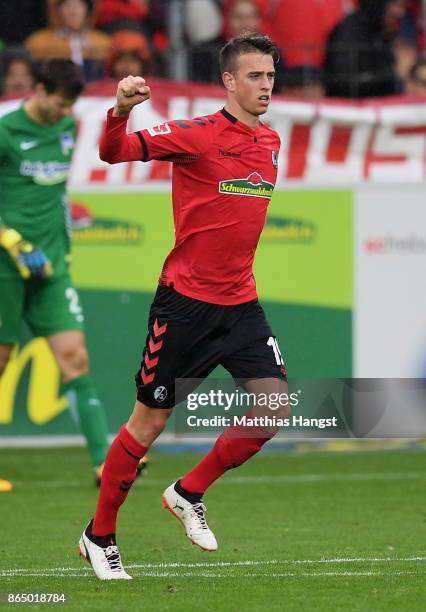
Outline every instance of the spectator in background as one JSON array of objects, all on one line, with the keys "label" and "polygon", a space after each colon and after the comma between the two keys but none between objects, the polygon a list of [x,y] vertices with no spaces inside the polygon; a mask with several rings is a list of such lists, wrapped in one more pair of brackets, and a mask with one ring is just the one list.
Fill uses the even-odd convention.
[{"label": "spectator in background", "polygon": [[262,30],[262,22],[257,3],[255,0],[233,0],[232,2],[228,2],[228,8],[225,7],[224,16],[224,36],[226,41],[236,36],[245,31],[250,32],[257,32]]},{"label": "spectator in background", "polygon": [[329,33],[336,24],[347,14],[355,8],[353,0],[256,0],[262,20],[262,31],[269,35],[277,42],[285,64],[290,69],[306,70],[308,74],[314,69],[321,70],[324,61],[326,44]]},{"label": "spectator in background", "polygon": [[189,45],[198,45],[216,40],[221,37],[222,29],[222,19],[221,8],[217,0],[187,0],[185,6],[185,21],[187,38]]},{"label": "spectator in background", "polygon": [[112,34],[118,31],[131,29],[143,32],[144,30],[143,23],[148,14],[149,4],[149,0],[99,0],[98,3],[96,26],[108,34]]},{"label": "spectator in background", "polygon": [[288,97],[293,97],[313,100],[322,98],[324,95],[324,88],[322,74],[320,70],[314,67],[306,66],[287,68],[282,76],[279,88],[279,92]]},{"label": "spectator in background", "polygon": [[2,62],[1,96],[7,96],[22,97],[33,89],[35,78],[34,65],[30,55],[26,50],[18,47],[19,48],[9,48],[3,53]]},{"label": "spectator in background", "polygon": [[[218,84],[221,83],[221,77],[218,59],[219,51],[226,42],[223,33],[223,24],[221,12],[219,5],[215,0],[203,0],[197,7],[196,0],[189,0],[186,6],[186,14],[185,14],[187,38],[190,46],[188,57],[188,76],[190,81],[214,83]],[[203,15],[208,15],[206,20]]]},{"label": "spectator in background", "polygon": [[403,81],[405,86],[408,82],[410,69],[417,60],[419,53],[419,49],[424,48],[424,33],[422,13],[421,0],[407,0],[407,9],[399,22],[398,32],[394,44],[394,49],[396,61],[396,69],[397,73]]},{"label": "spectator in background", "polygon": [[394,44],[400,21],[404,15],[407,7],[407,0],[359,0],[359,9],[342,20],[333,30],[328,40],[325,67],[326,95],[336,97],[360,98],[398,94],[402,92],[402,82],[397,73]]},{"label": "spectator in background", "polygon": [[27,48],[36,60],[61,59],[70,59],[76,64],[81,65],[84,69],[86,80],[95,80],[104,77],[104,61],[110,45],[110,38],[104,33],[93,29],[93,0],[52,0],[51,27],[46,29],[40,30],[31,35],[25,42]]},{"label": "spectator in background", "polygon": [[[255,0],[232,0],[232,2],[227,2],[224,7],[222,32],[215,37],[195,45],[190,49],[189,74],[190,80],[214,83],[218,84],[222,83],[218,59],[220,50],[227,41],[245,31],[251,31],[255,32],[261,30],[261,20],[259,11]],[[196,22],[190,21],[187,16],[187,24],[191,24],[187,29],[193,31],[197,29]],[[203,20],[202,11],[198,19]],[[214,1],[210,3],[213,7]]]},{"label": "spectator in background", "polygon": [[420,59],[412,66],[409,75],[407,83],[406,92],[411,95],[416,96],[422,96],[426,98],[426,59]]},{"label": "spectator in background", "polygon": [[106,61],[106,70],[107,76],[116,80],[120,80],[128,76],[144,76],[150,72],[151,60],[151,53],[147,39],[140,33],[131,30],[118,32],[114,34],[111,40],[111,48]]},{"label": "spectator in background", "polygon": [[167,53],[169,46],[167,31],[168,12],[170,4],[169,0],[149,0],[149,12],[146,20],[146,24],[153,50],[153,60],[151,70],[154,75],[161,77],[165,77],[168,73],[168,68]]}]

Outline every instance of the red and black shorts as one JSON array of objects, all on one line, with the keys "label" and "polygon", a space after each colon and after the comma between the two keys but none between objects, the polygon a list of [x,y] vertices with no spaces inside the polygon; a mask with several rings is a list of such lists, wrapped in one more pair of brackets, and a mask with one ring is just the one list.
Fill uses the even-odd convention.
[{"label": "red and black shorts", "polygon": [[286,373],[283,360],[276,340],[266,319],[264,311],[257,300],[231,306],[216,305],[185,296],[166,286],[160,286],[152,303],[149,316],[149,331],[143,353],[141,365],[136,375],[137,399],[147,406],[159,408],[172,408],[175,404],[175,379],[204,379],[220,364],[238,381],[265,378],[280,378],[286,381]]}]

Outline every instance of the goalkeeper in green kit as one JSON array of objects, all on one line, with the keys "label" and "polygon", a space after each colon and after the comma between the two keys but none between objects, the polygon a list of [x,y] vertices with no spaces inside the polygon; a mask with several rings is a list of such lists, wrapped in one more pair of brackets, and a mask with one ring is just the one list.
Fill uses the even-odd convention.
[{"label": "goalkeeper in green kit", "polygon": [[73,105],[84,88],[84,80],[80,68],[68,60],[51,60],[41,65],[37,75],[34,94],[17,110],[0,118],[0,376],[4,372],[15,344],[19,343],[21,320],[25,320],[34,335],[45,337],[56,358],[63,380],[63,391],[79,421],[87,443],[99,485],[104,460],[108,449],[106,417],[89,372],[89,366],[83,329],[84,315],[69,273],[70,220],[66,184],[75,143],[76,133],[75,122],[71,114]]}]

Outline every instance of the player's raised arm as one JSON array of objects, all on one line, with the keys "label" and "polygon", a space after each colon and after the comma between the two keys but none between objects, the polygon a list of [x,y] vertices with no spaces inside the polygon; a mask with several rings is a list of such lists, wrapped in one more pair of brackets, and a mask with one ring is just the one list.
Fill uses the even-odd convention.
[{"label": "player's raised arm", "polygon": [[116,96],[116,103],[113,109],[108,112],[106,125],[101,138],[99,149],[100,158],[104,161],[111,163],[142,160],[143,154],[141,143],[138,137],[133,134],[127,134],[126,129],[128,115],[134,107],[150,98],[150,88],[145,84],[145,78],[129,76],[119,81]]}]

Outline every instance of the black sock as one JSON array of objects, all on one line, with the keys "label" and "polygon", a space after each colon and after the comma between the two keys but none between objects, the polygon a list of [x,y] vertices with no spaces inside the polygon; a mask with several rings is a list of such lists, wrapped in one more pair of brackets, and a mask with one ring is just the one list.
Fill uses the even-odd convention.
[{"label": "black sock", "polygon": [[201,502],[202,497],[203,493],[191,492],[188,491],[181,486],[180,481],[179,479],[175,484],[174,487],[175,491],[190,503],[193,504]]},{"label": "black sock", "polygon": [[92,533],[93,519],[92,519],[85,531],[86,536],[94,543],[99,546],[103,548],[107,548],[107,547],[112,545],[116,545],[116,538],[115,534],[109,534],[102,536],[97,536]]}]

